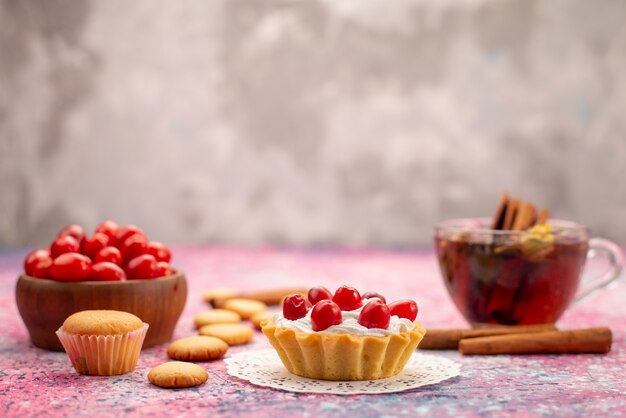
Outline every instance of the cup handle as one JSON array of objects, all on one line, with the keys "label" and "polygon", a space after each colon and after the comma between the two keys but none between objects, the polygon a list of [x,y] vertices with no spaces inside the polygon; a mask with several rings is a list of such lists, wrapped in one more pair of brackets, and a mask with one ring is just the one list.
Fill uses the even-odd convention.
[{"label": "cup handle", "polygon": [[582,283],[575,296],[574,303],[578,302],[599,290],[606,287],[620,276],[624,263],[624,254],[621,248],[616,244],[608,240],[599,238],[593,238],[589,240],[589,250],[587,256],[588,260],[594,258],[599,254],[604,254],[608,259],[611,265],[607,271],[597,277],[586,280]]}]

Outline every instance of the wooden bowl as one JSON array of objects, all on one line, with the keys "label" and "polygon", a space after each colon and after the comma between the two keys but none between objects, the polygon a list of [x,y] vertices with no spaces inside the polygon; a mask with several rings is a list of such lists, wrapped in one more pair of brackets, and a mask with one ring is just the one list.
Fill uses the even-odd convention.
[{"label": "wooden bowl", "polygon": [[21,275],[16,284],[16,300],[19,312],[29,332],[33,344],[38,347],[50,350],[63,351],[63,347],[55,333],[67,317],[79,311],[95,309],[109,309],[130,312],[150,325],[142,348],[147,348],[170,341],[177,322],[185,306],[187,295],[187,282],[182,272],[176,271],[170,276],[147,280],[132,280],[120,282],[62,282]]}]

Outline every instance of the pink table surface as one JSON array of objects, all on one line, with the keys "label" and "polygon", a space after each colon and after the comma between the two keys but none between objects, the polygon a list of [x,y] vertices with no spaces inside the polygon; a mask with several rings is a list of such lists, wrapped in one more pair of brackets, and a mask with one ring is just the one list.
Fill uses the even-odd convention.
[{"label": "pink table surface", "polygon": [[[536,416],[601,417],[626,415],[626,341],[626,286],[625,281],[578,304],[565,314],[558,324],[563,329],[610,325],[614,334],[613,350],[606,355],[463,356],[454,351],[428,352],[462,362],[462,376],[444,382],[397,394],[340,396],[296,394],[256,386],[229,376],[222,360],[201,363],[209,372],[209,382],[193,389],[167,390],[152,386],[145,377],[150,368],[168,360],[164,345],[143,351],[135,372],[113,377],[90,377],[76,374],[65,353],[50,352],[33,347],[14,302],[14,288],[25,251],[3,250],[0,256],[0,416],[231,416],[245,417],[268,416],[354,417],[407,416],[457,417],[499,416],[516,417]],[[302,250],[258,248],[180,247],[174,249],[174,265],[185,271],[190,285],[187,305],[175,333],[175,337],[195,335],[191,318],[206,307],[201,299],[204,290],[218,286],[228,286],[243,289],[260,289],[284,285],[323,285],[334,288],[342,284],[350,284],[362,290],[379,290],[392,300],[407,297],[415,298],[420,306],[419,320],[427,327],[462,327],[467,326],[450,301],[441,280],[435,258],[429,250],[364,250],[316,249]],[[257,332],[253,344],[231,348],[230,353],[270,347],[264,336]]]}]

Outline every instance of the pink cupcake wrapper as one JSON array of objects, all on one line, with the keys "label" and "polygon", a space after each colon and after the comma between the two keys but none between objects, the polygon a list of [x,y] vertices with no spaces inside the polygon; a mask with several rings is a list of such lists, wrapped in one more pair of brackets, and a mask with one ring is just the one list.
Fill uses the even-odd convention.
[{"label": "pink cupcake wrapper", "polygon": [[68,333],[61,328],[56,333],[77,372],[89,375],[112,375],[128,373],[134,369],[137,363],[142,345],[146,335],[149,325],[145,322],[143,327],[128,333],[107,336],[101,335],[83,335]]}]

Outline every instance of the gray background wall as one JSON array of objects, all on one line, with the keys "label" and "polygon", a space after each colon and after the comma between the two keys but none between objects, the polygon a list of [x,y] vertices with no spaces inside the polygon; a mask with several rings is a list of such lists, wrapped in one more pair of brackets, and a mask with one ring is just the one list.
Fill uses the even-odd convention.
[{"label": "gray background wall", "polygon": [[91,228],[104,217],[139,224],[154,237],[170,242],[405,244],[430,243],[431,225],[442,218],[491,214],[503,189],[551,208],[555,215],[591,225],[595,233],[626,242],[626,1],[439,0],[181,1],[36,1],[0,0],[0,246],[46,243],[61,225],[75,221]]}]

